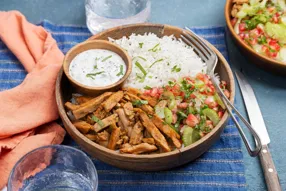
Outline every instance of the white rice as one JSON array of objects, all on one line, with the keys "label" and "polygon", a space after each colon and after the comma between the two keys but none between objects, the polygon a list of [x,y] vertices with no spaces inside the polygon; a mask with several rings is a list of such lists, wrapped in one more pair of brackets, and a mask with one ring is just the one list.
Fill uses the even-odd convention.
[{"label": "white rice", "polygon": [[[190,76],[195,76],[197,73],[206,71],[206,66],[202,60],[196,55],[192,48],[188,46],[180,39],[177,40],[174,36],[165,36],[161,38],[157,37],[154,33],[148,33],[150,34],[138,35],[132,34],[129,38],[125,37],[115,40],[110,38],[109,40],[117,44],[126,50],[129,54],[131,56],[133,65],[132,72],[125,84],[125,86],[137,88],[142,89],[146,86],[155,87],[160,87],[166,85],[168,81],[173,79],[177,80],[181,77]],[[138,61],[142,67],[146,70],[147,74],[144,81],[139,79],[138,80],[138,75],[142,77],[143,75],[142,71],[134,64]],[[153,48],[158,44],[159,44],[155,49],[156,51],[149,50]],[[163,60],[156,63],[150,68],[153,63],[159,60]],[[176,66],[178,72],[172,70]],[[143,43],[141,49],[139,43]],[[143,58],[139,58],[139,56]]]}]

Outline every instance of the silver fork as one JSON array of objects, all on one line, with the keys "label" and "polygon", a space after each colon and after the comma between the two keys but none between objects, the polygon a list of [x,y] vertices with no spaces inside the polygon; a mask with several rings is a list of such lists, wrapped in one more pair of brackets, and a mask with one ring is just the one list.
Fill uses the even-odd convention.
[{"label": "silver fork", "polygon": [[[253,157],[258,155],[262,147],[260,138],[251,125],[240,113],[235,107],[228,99],[223,92],[220,87],[216,80],[214,71],[216,67],[218,60],[218,58],[214,51],[210,48],[208,46],[204,41],[203,39],[198,36],[188,28],[186,26],[186,30],[188,30],[188,32],[184,30],[183,31],[181,35],[182,40],[188,45],[192,47],[197,55],[206,63],[207,67],[207,73],[210,77],[216,89],[226,108],[226,109],[233,120],[240,134],[249,154]],[[256,147],[254,150],[251,146],[248,141],[242,128],[235,117],[232,112],[232,110],[236,113],[239,119],[243,122],[250,132],[254,138],[256,142]]]}]

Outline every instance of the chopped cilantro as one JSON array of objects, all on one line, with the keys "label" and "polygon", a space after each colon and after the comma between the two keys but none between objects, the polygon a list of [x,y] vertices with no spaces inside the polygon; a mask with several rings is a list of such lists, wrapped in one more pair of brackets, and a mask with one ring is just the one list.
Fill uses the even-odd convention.
[{"label": "chopped cilantro", "polygon": [[258,37],[258,43],[261,44],[266,44],[267,43],[266,38],[265,36],[260,36],[262,37]]},{"label": "chopped cilantro", "polygon": [[141,60],[147,61],[144,57],[140,56],[137,57],[141,59],[143,59]]},{"label": "chopped cilantro", "polygon": [[148,104],[148,101],[144,100],[134,100],[132,103],[132,105],[137,106],[139,106],[143,105]]},{"label": "chopped cilantro", "polygon": [[104,124],[100,119],[93,115],[91,118],[93,121],[97,123],[102,127],[104,126]]},{"label": "chopped cilantro", "polygon": [[87,77],[94,79],[96,78],[93,78],[97,75],[104,73],[104,71],[100,71],[102,72],[90,73],[86,74],[86,78]]},{"label": "chopped cilantro", "polygon": [[151,87],[146,85],[144,88],[146,90],[151,90],[152,88]]},{"label": "chopped cilantro", "polygon": [[173,72],[180,72],[181,70],[181,68],[178,68],[176,64],[171,70]]},{"label": "chopped cilantro", "polygon": [[142,43],[139,43],[139,47],[142,48],[144,43],[140,42]]},{"label": "chopped cilantro", "polygon": [[123,72],[123,65],[120,65],[120,71],[116,76],[124,75]]},{"label": "chopped cilantro", "polygon": [[159,43],[157,44],[152,48],[147,51],[150,51],[155,52],[161,49],[159,47],[160,43]]},{"label": "chopped cilantro", "polygon": [[150,65],[149,68],[150,68],[155,64],[159,62],[163,61],[163,59],[158,59],[160,60],[157,60]]},{"label": "chopped cilantro", "polygon": [[102,58],[102,62],[104,62],[112,57],[112,55],[108,56],[103,59]]}]

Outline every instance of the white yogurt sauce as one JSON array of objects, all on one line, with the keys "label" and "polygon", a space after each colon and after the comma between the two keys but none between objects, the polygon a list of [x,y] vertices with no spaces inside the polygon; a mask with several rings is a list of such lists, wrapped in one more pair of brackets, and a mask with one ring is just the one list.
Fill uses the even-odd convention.
[{"label": "white yogurt sauce", "polygon": [[94,87],[107,86],[112,84],[120,80],[125,74],[126,70],[126,66],[124,61],[118,54],[108,50],[102,49],[92,49],[82,52],[75,57],[72,61],[69,68],[69,72],[72,78],[78,82],[85,85]]}]

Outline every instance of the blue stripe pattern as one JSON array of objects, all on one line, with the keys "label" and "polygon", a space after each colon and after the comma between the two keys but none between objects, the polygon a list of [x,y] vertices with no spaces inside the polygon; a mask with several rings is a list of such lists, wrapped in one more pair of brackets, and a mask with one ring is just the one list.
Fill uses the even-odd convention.
[{"label": "blue stripe pattern", "polygon": [[[227,126],[224,130],[219,141],[214,144],[209,151],[204,154],[197,160],[181,167],[169,171],[155,172],[134,172],[122,170],[95,159],[93,159],[95,165],[98,171],[99,179],[99,190],[110,190],[114,191],[125,190],[123,191],[140,189],[141,191],[154,190],[163,190],[170,191],[185,190],[208,191],[213,191],[217,190],[224,191],[231,191],[229,190],[239,191],[246,190],[246,184],[244,170],[243,157],[241,149],[241,141],[237,130],[232,121],[229,121]],[[14,55],[9,51],[4,43],[0,41],[0,91],[12,88],[20,84],[27,74],[23,67]],[[55,25],[47,21],[43,21],[40,25],[50,32],[56,40],[60,49],[65,53],[76,44],[85,40],[91,35],[86,27],[82,26],[63,26]],[[227,50],[225,42],[225,31],[224,27],[194,27],[193,30],[218,48],[221,53],[227,58]],[[64,143],[80,148],[75,143],[67,138]]]}]

